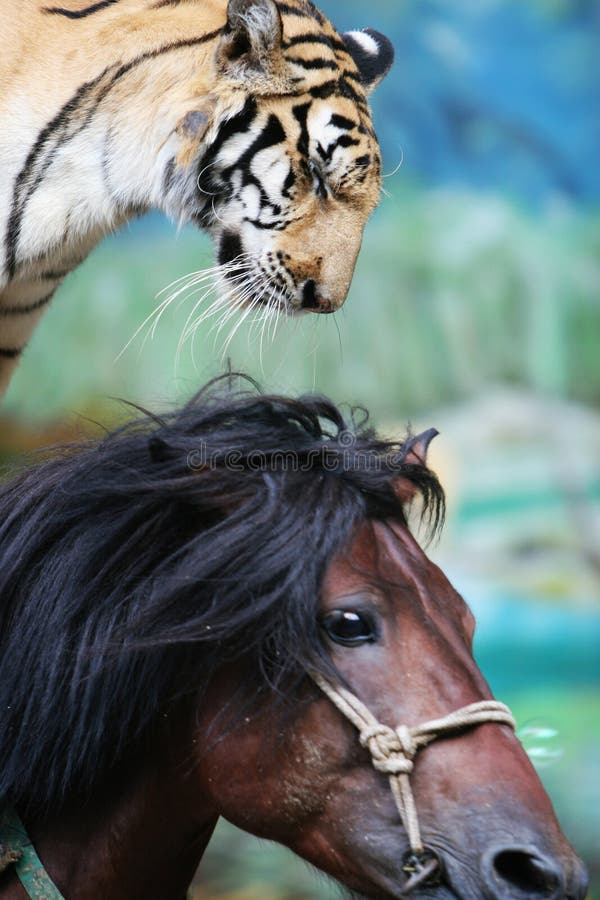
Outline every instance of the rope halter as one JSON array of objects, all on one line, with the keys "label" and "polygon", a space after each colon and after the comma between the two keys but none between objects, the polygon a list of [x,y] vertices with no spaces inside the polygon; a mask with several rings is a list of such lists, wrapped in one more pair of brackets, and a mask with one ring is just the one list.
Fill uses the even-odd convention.
[{"label": "rope halter", "polygon": [[[457,710],[446,716],[412,727],[401,725],[394,729],[380,723],[365,705],[353,694],[342,686],[336,686],[320,674],[312,673],[312,679],[344,716],[357,728],[361,745],[370,751],[374,768],[388,776],[392,792],[402,823],[407,834],[413,860],[427,859],[428,878],[438,867],[438,862],[432,869],[430,853],[423,844],[416,805],[410,781],[416,755],[419,751],[438,738],[485,723],[493,722],[515,728],[515,721],[508,707],[494,700],[473,703]],[[424,879],[417,873],[419,883]],[[417,886],[416,879],[411,888]]]}]

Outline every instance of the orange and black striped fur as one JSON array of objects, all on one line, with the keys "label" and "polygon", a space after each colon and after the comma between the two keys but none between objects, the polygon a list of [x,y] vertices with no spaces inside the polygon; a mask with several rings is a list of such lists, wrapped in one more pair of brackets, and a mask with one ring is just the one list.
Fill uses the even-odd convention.
[{"label": "orange and black striped fur", "polygon": [[3,47],[0,65],[0,393],[4,389],[32,331],[61,282],[108,231],[152,208],[161,209],[178,222],[190,221],[211,232],[216,244],[224,292],[234,304],[326,312],[338,309],[347,295],[365,223],[380,198],[381,163],[366,97],[390,67],[394,54],[386,38],[371,30],[340,35],[309,0],[57,0],[1,0],[0,19]]}]

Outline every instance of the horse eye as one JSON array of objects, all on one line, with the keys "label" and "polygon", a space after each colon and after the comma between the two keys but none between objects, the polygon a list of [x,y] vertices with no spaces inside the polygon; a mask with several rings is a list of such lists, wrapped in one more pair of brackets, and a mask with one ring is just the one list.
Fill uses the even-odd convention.
[{"label": "horse eye", "polygon": [[344,610],[336,610],[323,617],[321,624],[328,635],[334,642],[346,646],[355,646],[376,641],[377,637],[374,624],[368,615],[354,611]]}]

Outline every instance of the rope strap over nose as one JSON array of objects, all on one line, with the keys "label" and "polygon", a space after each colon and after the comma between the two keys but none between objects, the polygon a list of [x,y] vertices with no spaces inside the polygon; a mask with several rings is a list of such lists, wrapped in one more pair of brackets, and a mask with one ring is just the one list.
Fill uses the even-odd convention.
[{"label": "rope strap over nose", "polygon": [[416,756],[419,751],[438,738],[483,724],[493,722],[515,728],[515,721],[508,707],[500,702],[490,700],[473,703],[457,710],[446,716],[412,727],[401,725],[394,729],[379,722],[365,705],[353,694],[342,686],[335,686],[321,674],[313,673],[312,677],[316,684],[346,718],[357,728],[361,745],[370,751],[374,768],[388,776],[393,796],[402,822],[407,834],[411,850],[418,857],[425,853],[414,796],[410,782]]}]

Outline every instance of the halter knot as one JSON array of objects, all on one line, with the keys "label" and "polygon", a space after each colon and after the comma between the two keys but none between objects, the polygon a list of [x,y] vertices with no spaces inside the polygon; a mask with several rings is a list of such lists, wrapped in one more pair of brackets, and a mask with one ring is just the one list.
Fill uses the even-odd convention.
[{"label": "halter knot", "polygon": [[400,725],[395,729],[395,733],[402,747],[402,751],[405,756],[411,760],[415,758],[419,749],[419,745],[415,739],[412,731],[408,726]]},{"label": "halter knot", "polygon": [[403,726],[395,730],[380,723],[364,728],[359,739],[362,746],[369,750],[374,768],[379,771],[390,776],[403,774],[408,775],[412,773],[414,766],[413,760],[418,750],[413,740],[409,729]]}]

